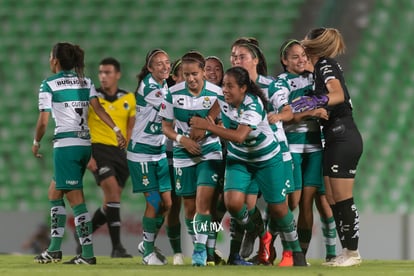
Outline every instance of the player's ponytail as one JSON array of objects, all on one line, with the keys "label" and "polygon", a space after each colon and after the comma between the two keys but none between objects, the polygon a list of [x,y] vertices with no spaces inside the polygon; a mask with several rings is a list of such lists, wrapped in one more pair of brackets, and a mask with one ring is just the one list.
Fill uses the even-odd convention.
[{"label": "player's ponytail", "polygon": [[79,45],[74,45],[70,43],[66,42],[59,42],[54,45],[52,49],[52,56],[58,60],[62,70],[68,71],[71,70],[75,70],[79,79],[84,79],[84,66],[85,68],[84,59],[84,52]]}]

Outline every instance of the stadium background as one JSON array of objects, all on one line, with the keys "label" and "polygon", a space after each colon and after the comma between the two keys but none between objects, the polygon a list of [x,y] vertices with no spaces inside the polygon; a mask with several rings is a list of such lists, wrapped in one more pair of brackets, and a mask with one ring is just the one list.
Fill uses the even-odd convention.
[{"label": "stadium background", "polygon": [[[121,87],[133,91],[136,86],[136,75],[144,62],[146,51],[156,47],[164,48],[174,60],[190,49],[200,50],[205,56],[215,55],[221,58],[227,68],[229,64],[230,45],[238,36],[253,36],[258,39],[268,62],[270,74],[275,75],[280,71],[278,56],[279,46],[287,38],[301,39],[310,28],[319,26],[336,27],[343,33],[348,49],[339,59],[343,66],[354,106],[355,117],[364,138],[364,151],[356,178],[355,198],[361,213],[362,238],[361,249],[368,258],[382,258],[401,259],[414,257],[409,234],[412,227],[414,163],[413,128],[412,111],[414,104],[414,76],[412,52],[414,41],[411,34],[411,28],[414,22],[414,2],[409,0],[351,0],[347,1],[323,0],[235,0],[231,1],[213,0],[134,0],[0,0],[0,82],[3,89],[0,104],[0,218],[3,222],[1,233],[14,230],[13,235],[1,235],[0,252],[21,251],[19,243],[35,229],[39,219],[45,221],[48,214],[47,187],[52,175],[51,143],[53,132],[52,121],[42,142],[43,159],[37,160],[31,155],[31,147],[37,116],[37,92],[41,81],[50,74],[48,60],[51,46],[58,41],[69,41],[80,45],[85,50],[86,72],[97,84],[97,66],[102,57],[113,56],[121,60],[123,75]],[[124,212],[135,220],[124,219],[132,230],[125,235],[140,236],[140,231],[133,227],[140,218],[144,205],[141,195],[133,195],[127,185],[122,204]],[[85,177],[85,193],[90,212],[100,205],[101,195],[89,171]],[[364,247],[364,239],[377,246],[387,248],[388,255]],[[14,225],[7,229],[6,224]]]}]

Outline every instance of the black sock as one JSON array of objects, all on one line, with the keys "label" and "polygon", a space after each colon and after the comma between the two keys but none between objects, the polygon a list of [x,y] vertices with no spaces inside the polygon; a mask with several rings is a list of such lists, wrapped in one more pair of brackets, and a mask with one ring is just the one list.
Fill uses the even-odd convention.
[{"label": "black sock", "polygon": [[120,217],[120,203],[118,202],[108,202],[106,206],[107,206],[106,211],[106,215],[108,224],[108,228],[110,237],[112,243],[113,249],[120,247],[122,247],[120,240],[120,228],[121,224]]},{"label": "black sock", "polygon": [[95,232],[96,230],[107,222],[107,220],[105,212],[102,207],[99,207],[95,212],[92,219],[92,232]]},{"label": "black sock", "polygon": [[332,210],[336,226],[337,233],[341,244],[342,248],[347,248],[343,231],[342,230],[342,222],[341,213],[337,205],[336,204],[334,205],[330,205]]},{"label": "black sock", "polygon": [[337,208],[339,209],[341,213],[342,223],[342,227],[347,250],[358,250],[359,234],[359,217],[357,209],[354,203],[354,199],[350,198],[336,203]]}]

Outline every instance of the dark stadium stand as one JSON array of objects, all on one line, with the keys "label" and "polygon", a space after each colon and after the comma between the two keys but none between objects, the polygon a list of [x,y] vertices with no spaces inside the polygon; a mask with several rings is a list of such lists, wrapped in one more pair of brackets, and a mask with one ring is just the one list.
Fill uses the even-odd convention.
[{"label": "dark stadium stand", "polygon": [[[218,55],[228,68],[230,47],[233,40],[240,36],[254,36],[258,38],[268,61],[270,74],[279,71],[278,53],[280,43],[292,35],[292,27],[300,15],[300,8],[306,0],[223,1],[219,0],[194,1],[186,0],[135,0],[94,0],[90,1],[30,0],[10,1],[0,0],[0,17],[2,21],[0,48],[0,77],[3,99],[0,103],[0,140],[0,210],[48,210],[47,187],[52,175],[51,157],[52,121],[42,143],[43,160],[36,160],[31,153],[31,144],[37,116],[37,90],[41,80],[50,74],[48,62],[50,48],[57,41],[69,41],[79,44],[86,52],[87,75],[97,82],[96,69],[101,58],[114,55],[121,61],[123,73],[121,86],[133,91],[136,86],[135,76],[143,64],[146,52],[154,47],[163,47],[174,60],[189,49],[196,49],[207,55]],[[414,149],[411,145],[414,132],[414,124],[409,112],[414,109],[414,75],[411,51],[414,47],[410,28],[414,22],[414,4],[410,1],[394,1],[378,0],[375,4],[355,55],[346,74],[355,109],[355,116],[365,140],[365,151],[357,174],[356,195],[360,210],[388,212],[399,211],[414,211],[414,205],[410,204],[414,174]],[[101,193],[97,188],[91,175],[88,171],[85,180],[85,192],[89,204],[100,205]],[[131,210],[136,209],[137,195],[132,195],[129,184],[124,194],[124,205]]]},{"label": "dark stadium stand", "polygon": [[[216,55],[222,58],[227,68],[231,42],[239,36],[254,36],[258,38],[264,51],[268,54],[269,64],[274,63],[280,43],[289,36],[290,27],[299,14],[299,7],[304,0],[286,1],[249,1],[245,0],[231,1],[210,0],[206,1],[172,0],[165,1],[99,0],[85,1],[29,0],[19,1],[0,1],[0,15],[2,22],[0,49],[0,80],[2,84],[4,100],[0,102],[0,119],[1,125],[0,136],[2,141],[0,167],[0,210],[27,210],[48,209],[47,188],[52,175],[51,142],[54,124],[50,123],[47,134],[42,141],[43,160],[36,160],[31,153],[31,144],[37,117],[37,91],[42,79],[50,74],[48,61],[50,48],[57,41],[69,41],[79,44],[86,52],[87,75],[97,82],[96,69],[100,59],[106,56],[114,56],[121,60],[123,73],[122,86],[133,91],[136,85],[135,75],[141,67],[147,51],[156,47],[161,47],[168,51],[173,60],[192,48],[196,49],[207,55]],[[89,204],[100,205],[101,193],[97,188],[91,175],[88,171],[85,178],[85,192]],[[136,209],[137,195],[133,195],[127,185],[124,203],[128,209]]]}]

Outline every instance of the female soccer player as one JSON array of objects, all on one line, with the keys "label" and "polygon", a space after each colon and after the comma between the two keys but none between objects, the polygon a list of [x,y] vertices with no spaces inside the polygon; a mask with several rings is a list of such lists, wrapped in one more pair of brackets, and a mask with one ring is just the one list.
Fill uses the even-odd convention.
[{"label": "female soccer player", "polygon": [[218,135],[229,142],[226,163],[224,194],[226,206],[230,214],[248,231],[252,231],[256,227],[253,221],[249,216],[246,204],[246,195],[248,190],[261,190],[268,207],[270,219],[269,228],[272,232],[278,229],[290,237],[289,242],[293,250],[294,266],[306,266],[306,261],[298,243],[293,216],[285,201],[285,194],[286,188],[284,178],[282,157],[279,144],[267,120],[266,101],[265,96],[259,87],[251,81],[248,71],[241,67],[233,67],[226,71],[223,81],[223,91],[224,97],[219,97],[219,102],[224,128],[215,124],[210,116],[206,119],[193,117],[190,122],[191,127],[202,129]]},{"label": "female soccer player", "polygon": [[298,111],[312,110],[322,106],[327,109],[329,118],[322,121],[325,144],[323,160],[323,168],[325,177],[326,193],[328,201],[331,205],[343,251],[338,257],[325,264],[335,266],[352,266],[361,264],[361,258],[358,250],[359,234],[359,215],[353,197],[354,180],[358,163],[363,150],[363,141],[352,115],[352,103],[344,79],[342,69],[334,58],[345,51],[345,46],[342,35],[336,28],[317,28],[311,30],[302,42],[314,68],[315,80],[315,89],[312,95],[299,97],[292,102],[292,107]]},{"label": "female soccer player", "polygon": [[219,86],[221,86],[224,72],[224,69],[222,61],[217,57],[215,56],[209,56],[204,60],[206,60],[205,67],[205,76],[206,80],[215,84]]},{"label": "female soccer player", "polygon": [[[294,180],[292,184],[294,187],[294,192],[289,195],[289,205],[292,211],[299,203],[298,230],[298,235],[302,250],[306,254],[311,239],[313,224],[313,203],[315,199],[321,218],[324,239],[326,243],[326,259],[336,256],[335,248],[336,240],[335,224],[332,212],[326,199],[322,171],[322,149],[320,127],[318,119],[328,119],[326,109],[320,108],[314,110],[296,113],[290,120],[282,119],[288,141],[289,147],[293,160],[293,165]],[[309,62],[303,47],[298,40],[290,39],[282,44],[280,50],[280,61],[284,72],[278,75],[275,82],[268,91],[275,90],[275,95],[281,95],[276,98],[282,98],[289,99],[289,103],[295,98],[303,95],[312,90],[313,80],[311,72],[313,69]],[[284,257],[278,266],[287,266],[291,264],[288,257],[292,253],[284,252]]]},{"label": "female soccer player", "polygon": [[166,80],[170,72],[170,60],[168,55],[163,49],[154,49],[149,52],[146,57],[146,61],[137,77],[138,79],[138,86],[135,93],[137,105],[136,120],[128,147],[127,158],[133,186],[133,193],[143,193],[146,200],[146,207],[143,218],[143,243],[138,247],[143,247],[143,264],[150,265],[162,265],[166,264],[166,259],[154,250],[154,245],[156,236],[164,221],[165,216],[168,212],[171,206],[171,185],[168,164],[166,157],[165,146],[166,139],[162,132],[161,119],[159,112],[162,102],[168,91]]},{"label": "female soccer player", "polygon": [[[204,80],[205,59],[199,52],[190,51],[181,58],[183,74],[185,81],[171,87],[160,113],[163,118],[162,127],[165,135],[175,141],[173,153],[173,165],[175,169],[175,189],[177,194],[183,198],[186,224],[190,235],[194,237],[194,249],[192,257],[192,264],[196,266],[205,266],[207,262],[207,255],[206,244],[210,230],[211,212],[213,198],[219,177],[222,160],[221,145],[218,136],[207,134],[198,143],[188,137],[191,131],[188,121],[194,116],[205,117],[221,92],[221,88],[209,82]],[[175,127],[172,126],[175,119]]]},{"label": "female soccer player", "polygon": [[87,123],[89,104],[94,108],[95,112],[115,133],[119,147],[124,149],[126,142],[120,130],[100,104],[97,98],[97,93],[94,86],[89,78],[84,77],[84,51],[78,46],[63,41],[54,45],[50,54],[50,68],[54,74],[41,83],[39,95],[39,115],[36,127],[32,150],[35,157],[40,158],[42,154],[39,154],[40,142],[46,131],[49,118],[51,111],[55,120],[54,143],[54,177],[49,186],[48,196],[51,207],[51,241],[48,249],[34,258],[35,262],[42,263],[60,262],[62,258],[61,245],[66,223],[66,212],[64,200],[64,195],[73,209],[76,230],[81,244],[82,253],[64,264],[97,264],[94,255],[92,240],[92,223],[84,200],[82,179],[91,155],[91,145],[89,129]]}]

